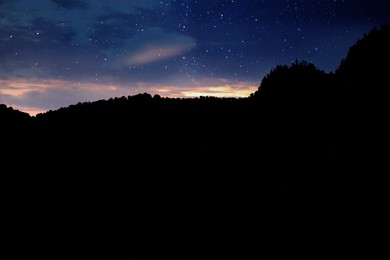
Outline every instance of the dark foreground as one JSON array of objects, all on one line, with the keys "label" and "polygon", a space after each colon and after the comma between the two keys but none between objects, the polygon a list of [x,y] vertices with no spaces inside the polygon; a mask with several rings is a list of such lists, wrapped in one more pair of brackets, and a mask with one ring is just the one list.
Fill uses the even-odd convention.
[{"label": "dark foreground", "polygon": [[382,60],[389,60],[389,27],[385,26],[379,30],[374,30],[353,47],[335,74],[326,74],[307,62],[296,62],[291,67],[279,66],[263,79],[260,89],[249,98],[225,99],[205,97],[194,99],[170,99],[144,94],[76,105],[39,115],[35,118],[3,106],[0,107],[2,146],[2,170],[5,215],[15,229],[29,229],[39,233],[39,227],[55,227],[54,233],[84,231],[88,234],[109,233],[117,235],[123,232],[137,234],[140,241],[150,234],[161,234],[156,238],[163,241],[166,234],[199,237],[211,244],[214,237],[220,242],[240,238],[248,245],[256,241],[247,238],[257,234],[267,233],[276,236],[291,230],[289,238],[305,229],[312,235],[342,231],[350,237],[371,230],[380,230],[386,217],[388,161],[388,68],[380,66]]}]

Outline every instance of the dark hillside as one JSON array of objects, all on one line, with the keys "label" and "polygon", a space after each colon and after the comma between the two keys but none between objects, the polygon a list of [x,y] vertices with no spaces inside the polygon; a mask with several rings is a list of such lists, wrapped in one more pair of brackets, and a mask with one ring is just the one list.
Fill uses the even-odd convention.
[{"label": "dark hillside", "polygon": [[346,160],[363,163],[369,168],[378,166],[382,167],[387,160],[388,156],[386,151],[388,146],[387,137],[389,131],[387,120],[389,116],[390,81],[388,75],[390,71],[388,64],[390,57],[390,26],[386,25],[378,29],[374,29],[357,42],[350,50],[347,57],[342,61],[340,66],[336,73],[338,84],[338,89],[340,89],[339,104],[341,111],[338,125],[341,130],[339,157],[341,161]]},{"label": "dark hillside", "polygon": [[[176,226],[195,222],[193,229],[214,226],[220,232],[226,232],[227,225],[240,223],[244,228],[253,228],[260,217],[270,216],[287,225],[294,226],[293,221],[304,212],[310,212],[306,217],[308,221],[324,216],[335,219],[334,214],[352,212],[349,216],[361,209],[376,212],[384,197],[382,184],[388,158],[388,88],[389,84],[387,63],[389,59],[389,25],[369,33],[352,48],[335,73],[327,74],[310,63],[297,61],[290,66],[278,66],[264,78],[258,91],[249,97],[240,99],[204,97],[189,99],[174,99],[146,94],[76,104],[32,117],[2,105],[0,107],[1,132],[4,138],[2,164],[10,180],[11,193],[22,209],[33,212],[49,210],[55,214],[79,214],[96,224],[103,218],[123,224],[131,215],[141,222],[156,223],[150,227],[161,227],[161,222]],[[24,174],[14,175],[19,170]]]}]

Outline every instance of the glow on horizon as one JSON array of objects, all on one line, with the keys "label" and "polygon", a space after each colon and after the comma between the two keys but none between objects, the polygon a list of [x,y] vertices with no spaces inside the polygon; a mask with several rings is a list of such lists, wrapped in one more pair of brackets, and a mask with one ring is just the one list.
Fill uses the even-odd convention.
[{"label": "glow on horizon", "polygon": [[208,96],[221,97],[219,98],[228,97],[240,98],[247,97],[252,93],[254,93],[257,89],[257,87],[252,87],[236,89],[234,87],[227,85],[223,86],[217,87],[206,87],[195,90],[183,91],[181,92],[184,97],[191,97]]},{"label": "glow on horizon", "polygon": [[163,97],[174,98],[193,98],[202,96],[225,97],[241,98],[246,97],[257,90],[256,84],[248,82],[238,82],[221,79],[206,79],[186,86],[185,82],[177,82],[173,84],[159,84],[137,83],[131,86],[122,84],[108,83],[100,83],[78,82],[53,79],[26,79],[12,78],[14,79],[0,80],[1,89],[0,94],[0,102],[16,109],[27,113],[32,116],[52,110],[54,110],[81,102],[90,102],[124,96],[132,96],[141,93],[157,94]]}]

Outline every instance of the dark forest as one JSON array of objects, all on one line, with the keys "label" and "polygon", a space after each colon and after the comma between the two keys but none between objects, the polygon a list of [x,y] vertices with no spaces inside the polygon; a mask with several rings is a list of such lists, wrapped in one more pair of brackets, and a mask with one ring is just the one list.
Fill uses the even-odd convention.
[{"label": "dark forest", "polygon": [[77,104],[33,116],[0,104],[0,115],[2,143],[2,175],[9,189],[10,207],[15,209],[15,218],[22,218],[23,214],[43,211],[70,216],[76,212],[88,219],[95,215],[122,223],[129,215],[156,227],[162,222],[179,224],[196,219],[193,228],[209,225],[219,229],[236,219],[248,228],[266,215],[280,220],[310,210],[310,216],[345,213],[350,216],[366,211],[380,214],[385,195],[384,179],[388,168],[388,120],[390,40],[390,26],[386,25],[369,32],[352,47],[335,72],[326,73],[310,63],[299,60],[290,65],[280,65],[273,69],[263,79],[257,91],[247,98],[217,98],[208,96],[196,98],[167,98],[146,93],[137,95]]}]

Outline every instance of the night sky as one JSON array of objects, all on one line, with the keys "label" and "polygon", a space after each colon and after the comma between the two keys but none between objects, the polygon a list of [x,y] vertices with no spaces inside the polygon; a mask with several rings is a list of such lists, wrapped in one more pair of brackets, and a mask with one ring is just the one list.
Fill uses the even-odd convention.
[{"label": "night sky", "polygon": [[351,45],[374,27],[390,22],[390,0],[206,0],[7,0],[0,0],[0,102],[31,114],[51,110],[81,102],[147,93],[170,97],[219,96],[245,97],[257,90],[263,77],[276,65],[289,64],[298,59],[314,63],[318,68],[329,72],[335,70]]}]

